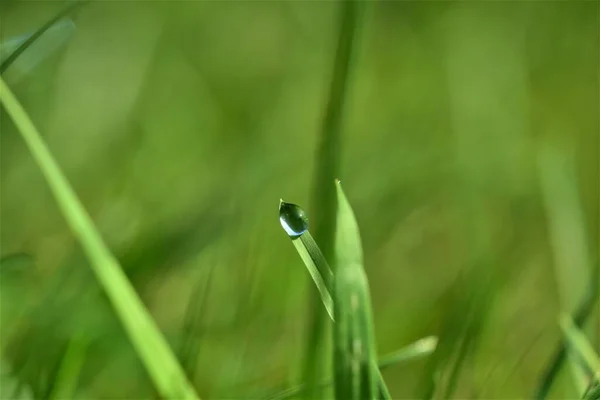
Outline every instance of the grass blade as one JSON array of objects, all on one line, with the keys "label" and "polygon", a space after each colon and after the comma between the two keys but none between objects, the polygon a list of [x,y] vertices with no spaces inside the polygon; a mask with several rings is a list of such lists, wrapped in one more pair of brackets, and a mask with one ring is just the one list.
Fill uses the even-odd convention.
[{"label": "grass blade", "polygon": [[[401,364],[426,357],[435,351],[437,344],[437,337],[430,336],[419,340],[394,352],[381,357],[378,365],[380,372],[393,366]],[[265,399],[267,400],[283,400],[295,397],[304,393],[307,389],[307,384],[303,384],[287,389]],[[319,388],[325,388],[333,384],[332,378],[319,383]]]},{"label": "grass blade", "polygon": [[583,332],[577,328],[572,319],[567,315],[561,315],[559,322],[568,344],[569,348],[582,362],[588,375],[594,375],[600,372],[600,358],[596,353]]},{"label": "grass blade", "polygon": [[[340,4],[339,27],[336,52],[327,101],[316,158],[311,208],[314,213],[315,228],[313,232],[316,240],[320,244],[326,258],[332,259],[335,225],[335,192],[331,182],[338,176],[341,150],[342,124],[353,61],[355,56],[361,8],[367,3],[353,0],[343,0]],[[319,305],[315,303],[314,297],[311,297],[311,310],[308,340],[304,365],[303,376],[309,386],[318,383],[329,361],[328,340],[329,336],[326,332],[326,319]],[[308,398],[322,397],[317,391],[310,391]]]},{"label": "grass blade", "polygon": [[66,350],[61,359],[58,371],[49,398],[52,400],[69,399],[73,398],[76,390],[80,372],[84,363],[88,344],[84,337],[76,337],[69,340]]},{"label": "grass blade", "polygon": [[35,126],[4,80],[0,77],[0,101],[13,121],[42,172],[59,207],[68,224],[81,245],[97,278],[108,296],[136,351],[162,396],[173,399],[193,399],[197,396],[164,338],[116,260],[108,249],[87,213],[43,141]]},{"label": "grass blade", "polygon": [[589,386],[583,396],[583,400],[600,400],[600,375],[596,375],[595,379],[591,381]]},{"label": "grass blade", "polygon": [[[67,6],[55,16],[26,39],[13,51],[6,58],[0,65],[0,74],[4,74],[11,65],[31,46],[45,33],[59,22],[64,17],[68,15],[84,4],[89,3],[91,0],[81,0],[79,1],[75,1]],[[72,21],[68,21],[72,25]]]},{"label": "grass blade", "polygon": [[436,350],[438,339],[434,336],[430,336],[421,339],[397,351],[382,357],[381,358],[378,364],[379,368],[383,370],[391,366],[413,360],[422,358],[431,354]]},{"label": "grass blade", "polygon": [[[334,275],[319,247],[310,234],[308,227],[308,219],[303,209],[296,205],[280,200],[279,215],[280,222],[283,228],[291,239],[296,249],[308,270],[321,296],[322,301],[330,317],[334,322],[334,310],[332,297],[331,295],[333,288]],[[378,374],[379,395],[381,399],[390,399],[388,390],[381,376]],[[376,360],[372,360],[373,368],[377,370]],[[317,388],[327,387],[327,385],[317,384]],[[308,383],[304,385],[309,388],[312,386]]]},{"label": "grass blade", "polygon": [[[367,279],[363,266],[362,247],[357,223],[353,212],[343,192],[339,181],[336,181],[337,188],[338,204],[335,248],[336,258],[335,268],[336,272],[333,295],[335,306],[335,319],[333,339],[334,351],[334,369],[335,397],[340,400],[363,399],[375,399],[378,395],[378,374],[374,362],[376,358],[376,345],[373,330],[373,321],[370,296]],[[385,388],[381,396],[389,392]]]},{"label": "grass blade", "polygon": [[[571,314],[574,324],[581,329],[593,312],[594,306],[598,301],[600,290],[600,267],[597,258],[589,273],[588,269],[589,259],[584,217],[576,184],[577,180],[573,157],[556,146],[547,143],[541,148],[538,159],[538,173],[547,213],[555,261],[555,270],[562,309]],[[567,357],[567,345],[562,341],[541,377],[534,398],[540,400],[547,398],[554,381]]]}]

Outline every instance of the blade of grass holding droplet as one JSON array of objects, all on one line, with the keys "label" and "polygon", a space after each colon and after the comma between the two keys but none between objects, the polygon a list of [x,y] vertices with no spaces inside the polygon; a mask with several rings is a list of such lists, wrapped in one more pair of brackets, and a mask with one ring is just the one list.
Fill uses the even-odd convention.
[{"label": "blade of grass holding droplet", "polygon": [[70,14],[81,6],[90,2],[92,0],[78,0],[67,6],[45,24],[36,31],[27,39],[14,51],[0,64],[0,74],[3,74],[21,55],[47,31],[51,28],[64,17]]},{"label": "blade of grass holding droplet", "polygon": [[333,296],[335,307],[335,320],[333,337],[334,355],[334,386],[335,398],[339,400],[366,399],[373,399],[390,392],[386,389],[378,394],[378,374],[376,370],[376,344],[373,329],[373,319],[368,282],[363,264],[362,246],[357,222],[350,205],[343,192],[340,182],[336,180],[337,198],[337,207],[335,243],[335,276]]},{"label": "blade of grass holding droplet", "polygon": [[[361,10],[368,2],[344,0],[339,4],[339,27],[336,52],[320,137],[320,142],[317,149],[311,204],[311,209],[314,213],[315,228],[313,232],[316,241],[320,244],[325,258],[330,259],[333,254],[336,208],[335,191],[331,183],[339,174],[343,117],[353,62],[356,55],[356,45],[360,24]],[[309,317],[309,331],[302,376],[309,386],[317,385],[321,377],[330,364],[329,351],[330,346],[327,322],[322,310],[311,295],[309,301],[311,313]],[[318,391],[309,390],[308,398],[322,397]]]},{"label": "blade of grass holding droplet", "polygon": [[[308,227],[308,219],[304,211],[299,206],[280,200],[279,211],[279,216],[280,222],[284,230],[292,240],[301,258],[304,262],[321,296],[321,299],[331,319],[335,322],[333,301],[331,294],[333,289],[334,275],[319,247],[310,234]],[[389,399],[389,392],[382,377],[378,375],[377,379],[379,387],[379,395],[381,399]],[[374,369],[377,370],[376,358],[373,362]],[[322,384],[318,384],[318,388],[322,388]],[[310,388],[309,384],[305,385]]]},{"label": "blade of grass holding droplet", "polygon": [[[382,371],[391,367],[422,358],[427,357],[435,351],[437,344],[437,337],[432,336],[421,339],[396,351],[381,357],[378,364],[379,370]],[[308,385],[302,384],[277,393],[277,394],[267,397],[266,400],[285,400],[305,393]],[[333,384],[333,379],[328,379],[319,384],[319,388],[326,388]]]},{"label": "blade of grass holding droplet", "polygon": [[279,219],[282,226],[290,238],[314,282],[329,316],[333,321],[333,302],[331,298],[331,294],[333,278],[333,274],[324,256],[319,247],[314,240],[308,229],[308,220],[304,211],[299,206],[280,200],[279,209]]},{"label": "blade of grass holding droplet", "polygon": [[330,318],[334,321],[333,306],[333,301],[330,294],[331,293],[331,289],[323,275],[320,274],[318,265],[323,265],[324,257],[308,231],[296,239],[293,239],[292,241],[297,251],[304,262],[321,296],[321,299]]},{"label": "blade of grass holding droplet", "polygon": [[42,172],[59,207],[68,224],[81,245],[99,282],[106,292],[137,353],[162,396],[172,399],[196,399],[197,395],[190,384],[163,336],[114,257],[110,252],[81,203],[45,144],[35,126],[4,80],[0,77],[0,101],[18,129],[34,159]]}]

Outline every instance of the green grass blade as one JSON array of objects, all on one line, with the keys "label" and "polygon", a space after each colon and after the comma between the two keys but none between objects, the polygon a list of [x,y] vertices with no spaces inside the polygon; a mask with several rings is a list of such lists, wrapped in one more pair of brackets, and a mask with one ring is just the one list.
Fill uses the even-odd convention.
[{"label": "green grass blade", "polygon": [[13,121],[42,172],[53,194],[62,213],[89,260],[95,274],[110,300],[134,347],[162,396],[173,399],[193,399],[197,396],[161,333],[128,280],[117,261],[108,249],[87,213],[43,141],[36,127],[2,78],[0,78],[0,101]]},{"label": "green grass blade", "polygon": [[577,328],[572,319],[567,315],[561,315],[559,322],[568,344],[569,351],[571,351],[583,362],[588,374],[594,375],[600,372],[600,357],[596,353],[583,332]]},{"label": "green grass blade", "polygon": [[[331,319],[334,321],[334,310],[332,297],[331,295],[333,288],[334,275],[322,252],[310,234],[308,227],[308,219],[304,211],[299,206],[280,200],[279,211],[279,217],[281,225],[291,239],[311,276],[321,296],[321,299]],[[381,376],[377,377],[380,396],[381,399],[390,399],[388,390]],[[376,360],[372,360],[373,366],[377,371]],[[328,387],[317,383],[317,388]],[[308,384],[304,384],[309,388],[312,387]]]},{"label": "green grass blade", "polygon": [[79,0],[73,2],[67,6],[45,24],[36,31],[13,52],[0,64],[0,74],[3,74],[21,55],[47,31],[63,18],[73,12],[78,8],[83,5],[90,2],[92,0]]},{"label": "green grass blade", "polygon": [[357,223],[353,212],[343,192],[339,181],[336,181],[338,202],[335,249],[336,258],[335,269],[335,278],[333,295],[335,307],[335,319],[333,339],[334,351],[334,368],[335,398],[341,400],[364,399],[375,399],[378,395],[388,393],[386,388],[378,394],[378,374],[373,362],[377,359],[376,352],[376,345],[373,330],[373,319],[367,278],[363,266],[362,246]]},{"label": "green grass blade", "polygon": [[[339,3],[339,12],[337,45],[326,106],[321,129],[320,140],[316,154],[311,209],[314,213],[315,228],[313,232],[316,241],[320,244],[326,259],[332,259],[335,225],[336,194],[331,182],[338,176],[342,145],[342,126],[347,95],[351,80],[351,74],[357,51],[356,41],[360,24],[361,10],[367,2],[344,0]],[[309,385],[317,384],[328,367],[330,361],[328,349],[330,345],[327,329],[326,320],[320,307],[312,296],[308,339],[303,370],[303,377]],[[310,391],[308,398],[322,397],[317,391]]]},{"label": "green grass blade", "polygon": [[204,332],[200,328],[203,316],[205,315],[208,302],[209,289],[213,279],[214,265],[207,266],[207,270],[201,277],[196,284],[188,303],[184,319],[183,332],[183,337],[179,352],[179,359],[188,379],[193,383],[196,373],[197,363],[200,353],[200,347]]},{"label": "green grass blade", "polygon": [[[554,352],[550,362],[540,378],[537,390],[533,397],[535,400],[542,400],[546,398],[556,377],[558,374],[566,358],[567,352],[565,340],[561,342],[558,347]],[[593,313],[594,307],[598,301],[600,294],[599,285],[597,283],[600,279],[600,264],[597,263],[593,271],[595,275],[590,282],[586,297],[582,300],[580,305],[573,315],[572,319],[576,327],[581,328]]]},{"label": "green grass blade", "polygon": [[[429,356],[435,351],[437,344],[437,337],[430,336],[419,340],[396,351],[381,357],[378,366],[379,370],[383,371],[391,367]],[[307,386],[305,383],[285,390],[266,398],[266,400],[283,400],[295,397],[305,393]],[[329,379],[319,383],[319,388],[325,388],[333,384],[333,380]]]},{"label": "green grass blade", "polygon": [[65,354],[62,357],[52,391],[48,398],[52,400],[69,399],[73,398],[76,390],[80,372],[84,363],[88,344],[85,338],[81,337],[70,338]]},{"label": "green grass blade", "polygon": [[422,358],[431,354],[436,350],[438,339],[434,336],[430,336],[421,339],[395,352],[386,355],[381,358],[378,364],[379,368],[383,370],[391,366]]},{"label": "green grass blade", "polygon": [[[557,146],[545,142],[540,151],[538,159],[538,172],[549,225],[555,261],[555,270],[562,309],[571,313],[575,326],[582,328],[593,312],[594,306],[598,300],[600,291],[600,266],[597,259],[590,272],[588,268],[590,263],[585,226],[585,220],[576,183],[577,177],[573,157]],[[540,379],[534,398],[541,400],[547,397],[554,381],[566,360],[572,357],[568,357],[564,341],[556,351]],[[576,373],[575,381],[579,380]]]},{"label": "green grass blade", "polygon": [[321,296],[322,301],[330,318],[334,321],[333,302],[328,285],[323,277],[319,272],[319,268],[317,266],[323,254],[319,251],[321,257],[317,256],[315,258],[315,249],[318,249],[315,244],[314,240],[308,231],[297,239],[292,240],[293,243],[297,251],[304,262]]},{"label": "green grass blade", "polygon": [[598,374],[590,383],[590,384],[583,396],[582,400],[600,400],[600,374]]}]

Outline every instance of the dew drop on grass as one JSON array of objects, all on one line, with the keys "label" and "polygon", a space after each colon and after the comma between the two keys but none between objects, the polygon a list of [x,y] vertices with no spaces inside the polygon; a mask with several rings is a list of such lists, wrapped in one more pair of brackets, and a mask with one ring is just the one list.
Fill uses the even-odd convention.
[{"label": "dew drop on grass", "polygon": [[300,236],[308,230],[308,219],[304,210],[297,205],[280,201],[279,214],[279,219],[283,228],[292,239]]}]

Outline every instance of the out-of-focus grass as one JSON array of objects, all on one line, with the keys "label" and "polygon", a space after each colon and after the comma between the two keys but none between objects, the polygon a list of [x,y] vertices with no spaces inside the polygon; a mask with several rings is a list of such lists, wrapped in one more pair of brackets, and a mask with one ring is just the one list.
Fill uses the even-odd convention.
[{"label": "out-of-focus grass", "polygon": [[[197,399],[194,389],[187,380],[166,342],[118,263],[108,249],[82,205],[54,159],[33,123],[4,80],[0,77],[0,102],[14,123],[43,174],[54,197],[68,224],[84,251],[100,284],[104,290],[139,356],[162,396],[173,399]],[[63,384],[61,371],[65,368],[59,369],[58,384]],[[54,379],[50,379],[49,385],[54,385]]]},{"label": "out-of-focus grass", "polygon": [[[188,299],[209,265],[214,269],[205,312],[194,382],[209,397],[254,397],[289,387],[298,381],[306,334],[305,271],[274,218],[273,202],[281,197],[310,205],[311,180],[336,38],[337,2],[92,2],[75,17],[77,32],[65,48],[14,86],[107,242],[120,261],[171,344],[178,347]],[[589,254],[598,254],[598,4],[594,2],[378,2],[374,6],[347,110],[339,174],[352,185],[346,188],[361,226],[367,272],[372,293],[378,348],[384,354],[418,337],[437,335],[443,351],[446,331],[460,343],[465,321],[452,319],[466,309],[470,293],[485,293],[489,283],[494,294],[482,315],[476,346],[470,346],[456,380],[453,397],[520,398],[530,395],[562,335],[555,321],[560,307],[553,265],[555,257],[535,166],[538,145],[549,140],[574,151],[574,174],[588,231]],[[1,254],[26,253],[36,258],[35,268],[17,279],[2,279],[2,310],[22,309],[36,318],[22,319],[21,313],[3,312],[0,318],[2,346],[11,352],[7,362],[28,360],[24,383],[56,364],[54,352],[81,325],[92,326],[93,336],[75,393],[83,398],[146,397],[151,386],[93,280],[40,175],[6,115],[0,117]],[[34,31],[60,9],[55,2],[0,3],[1,39]],[[427,360],[383,371],[391,393],[398,397],[415,398]],[[569,376],[559,376],[549,398],[563,398],[572,392]],[[590,318],[589,339],[597,349],[599,312],[596,306]],[[439,375],[442,390],[452,369],[441,369]],[[81,293],[96,290],[97,297],[81,302]],[[22,348],[13,343],[15,330],[21,334]]]}]

